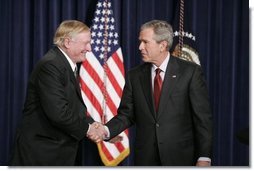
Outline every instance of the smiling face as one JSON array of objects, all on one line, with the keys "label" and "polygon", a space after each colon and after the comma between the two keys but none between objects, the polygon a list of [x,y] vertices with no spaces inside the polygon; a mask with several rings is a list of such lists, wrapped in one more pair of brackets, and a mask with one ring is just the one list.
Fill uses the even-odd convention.
[{"label": "smiling face", "polygon": [[78,63],[84,61],[86,57],[86,53],[91,51],[91,35],[89,31],[85,31],[80,33],[71,38],[66,38],[66,41],[65,39],[64,44],[66,48],[66,52],[67,54],[74,63]]},{"label": "smiling face", "polygon": [[160,65],[166,57],[167,55],[166,47],[165,46],[165,42],[163,41],[159,43],[154,39],[154,32],[152,28],[147,28],[140,31],[139,39],[140,43],[139,48],[140,51],[142,56],[142,60],[145,62],[147,62],[155,64],[156,66],[160,66]]}]

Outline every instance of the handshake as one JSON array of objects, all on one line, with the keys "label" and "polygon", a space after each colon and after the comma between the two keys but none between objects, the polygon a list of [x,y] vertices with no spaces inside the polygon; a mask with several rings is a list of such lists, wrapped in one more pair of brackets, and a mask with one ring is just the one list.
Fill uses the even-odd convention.
[{"label": "handshake", "polygon": [[109,139],[109,131],[107,127],[101,123],[97,122],[92,122],[94,123],[90,124],[89,129],[87,133],[87,137],[91,140],[96,143],[98,143],[104,140],[109,140],[110,143],[115,143],[123,140],[122,136],[117,136],[115,137],[110,140]]}]

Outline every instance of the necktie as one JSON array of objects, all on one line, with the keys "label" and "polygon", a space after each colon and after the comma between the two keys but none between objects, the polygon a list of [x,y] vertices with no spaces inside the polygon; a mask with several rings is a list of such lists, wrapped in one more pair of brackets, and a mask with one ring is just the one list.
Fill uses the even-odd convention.
[{"label": "necktie", "polygon": [[157,113],[158,111],[158,109],[160,97],[162,84],[162,79],[160,75],[161,70],[158,68],[155,70],[156,74],[154,80],[154,98],[156,110]]},{"label": "necktie", "polygon": [[78,74],[77,65],[74,70],[74,75],[78,84],[79,84],[79,79]]},{"label": "necktie", "polygon": [[74,71],[74,75],[76,79],[77,77],[77,67],[75,67]]}]

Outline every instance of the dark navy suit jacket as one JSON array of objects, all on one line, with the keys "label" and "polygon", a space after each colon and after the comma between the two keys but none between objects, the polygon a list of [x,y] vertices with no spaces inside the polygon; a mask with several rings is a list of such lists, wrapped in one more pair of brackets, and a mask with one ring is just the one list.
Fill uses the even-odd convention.
[{"label": "dark navy suit jacket", "polygon": [[154,103],[151,82],[151,64],[145,63],[131,70],[127,73],[125,85],[121,102],[118,111],[118,115],[111,120],[106,124],[109,129],[111,138],[115,136],[135,123],[136,136],[135,139],[135,165],[153,165],[157,162],[155,156],[159,155],[161,165],[170,166],[194,165],[199,157],[207,157],[211,158],[212,142],[212,118],[208,93],[201,67],[197,65],[180,59],[172,56],[171,55],[164,78],[158,113],[156,113]]},{"label": "dark navy suit jacket", "polygon": [[70,65],[61,51],[56,46],[50,50],[48,52],[37,65],[32,73],[28,84],[27,95],[24,107],[22,121],[20,127],[18,127],[12,159],[10,165],[20,165],[47,166],[54,165],[58,166],[67,165],[74,165],[78,148],[79,141],[84,138],[88,129],[88,123],[92,122],[91,118],[86,118],[86,107],[82,99],[80,89]]}]

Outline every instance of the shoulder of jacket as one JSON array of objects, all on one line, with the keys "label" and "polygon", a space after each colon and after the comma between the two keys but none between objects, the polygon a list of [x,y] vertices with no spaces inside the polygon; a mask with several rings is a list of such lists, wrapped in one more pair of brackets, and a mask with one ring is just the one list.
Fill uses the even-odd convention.
[{"label": "shoulder of jacket", "polygon": [[38,63],[37,66],[40,68],[54,68],[60,71],[62,71],[66,70],[66,66],[61,56],[61,52],[60,54],[55,48],[53,48],[49,50],[42,58]]},{"label": "shoulder of jacket", "polygon": [[130,73],[137,73],[141,72],[145,69],[150,68],[151,64],[149,63],[143,63],[141,64],[136,66],[132,68],[127,72]]},{"label": "shoulder of jacket", "polygon": [[201,66],[193,62],[182,59],[178,57],[172,56],[171,55],[172,60],[174,60],[181,66],[185,67],[189,67],[194,68],[199,67]]}]

